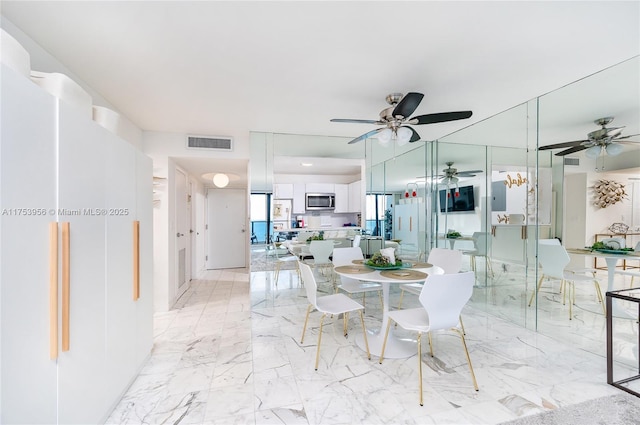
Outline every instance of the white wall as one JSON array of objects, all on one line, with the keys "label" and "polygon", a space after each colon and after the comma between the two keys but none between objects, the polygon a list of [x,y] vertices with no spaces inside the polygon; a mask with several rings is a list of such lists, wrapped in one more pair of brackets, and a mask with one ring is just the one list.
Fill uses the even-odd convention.
[{"label": "white wall", "polygon": [[[105,98],[72,72],[64,65],[3,16],[0,19],[0,23],[3,29],[17,40],[30,54],[31,66],[31,70],[50,73],[54,72],[64,74],[71,78],[91,95],[94,105],[106,107],[119,113],[115,107],[108,102]],[[123,132],[122,137],[135,146],[140,149],[142,142],[142,131],[124,115],[120,114],[121,123],[120,124]]]}]

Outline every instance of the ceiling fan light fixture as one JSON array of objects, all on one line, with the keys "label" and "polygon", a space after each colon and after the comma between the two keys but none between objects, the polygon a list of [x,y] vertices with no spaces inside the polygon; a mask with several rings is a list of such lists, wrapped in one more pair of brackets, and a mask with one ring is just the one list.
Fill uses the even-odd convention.
[{"label": "ceiling fan light fixture", "polygon": [[585,150],[585,156],[590,159],[595,159],[601,154],[602,148],[600,145],[595,145]]},{"label": "ceiling fan light fixture", "polygon": [[377,136],[379,143],[383,146],[388,146],[390,141],[391,141],[393,133],[391,129],[387,128],[386,128],[379,132],[378,132]]},{"label": "ceiling fan light fixture", "polygon": [[616,144],[608,144],[605,148],[607,154],[611,156],[616,156],[623,152],[623,146],[620,144],[614,143]]},{"label": "ceiling fan light fixture", "polygon": [[413,134],[412,132],[409,128],[405,127],[401,127],[396,130],[397,137],[397,142],[398,146],[403,146],[407,144],[410,140]]},{"label": "ceiling fan light fixture", "polygon": [[213,177],[213,182],[215,186],[219,188],[223,188],[227,186],[229,183],[229,178],[226,174],[222,173],[216,173]]}]

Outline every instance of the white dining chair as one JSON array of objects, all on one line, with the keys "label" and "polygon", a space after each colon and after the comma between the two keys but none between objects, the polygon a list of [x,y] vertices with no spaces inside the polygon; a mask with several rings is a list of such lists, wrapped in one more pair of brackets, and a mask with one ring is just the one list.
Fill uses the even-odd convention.
[{"label": "white dining chair", "polygon": [[[365,305],[366,292],[378,292],[382,307],[384,307],[381,291],[382,291],[382,286],[380,283],[366,282],[339,275],[340,279],[340,284],[335,287],[349,294],[349,295],[362,293],[362,304]],[[334,267],[349,265],[353,265],[353,260],[364,260],[364,256],[359,244],[358,246],[343,248],[334,248],[333,252],[332,261]]]},{"label": "white dining chair", "polygon": [[358,247],[360,248],[361,239],[361,235],[360,234],[356,234],[353,239],[352,243],[352,247]]},{"label": "white dining chair", "polygon": [[603,311],[606,315],[602,294],[598,280],[593,276],[589,276],[573,272],[566,269],[566,266],[570,263],[570,258],[564,246],[553,244],[539,244],[538,249],[538,261],[542,268],[542,272],[535,289],[532,294],[528,305],[531,306],[533,300],[536,294],[539,293],[543,280],[555,279],[561,281],[561,288],[564,287],[563,296],[563,305],[568,293],[569,301],[569,319],[572,320],[572,307],[575,302],[575,282],[593,282],[595,286],[598,299],[602,306]]},{"label": "white dining chair", "polygon": [[284,264],[295,264],[295,270],[298,276],[300,282],[300,273],[298,265],[298,257],[289,253],[288,250],[278,247],[276,243],[272,243],[272,247],[271,251],[274,255],[276,259],[275,266],[274,278],[275,284],[277,287],[281,266]]},{"label": "white dining chair", "polygon": [[492,277],[495,276],[492,266],[491,259],[489,255],[489,243],[490,241],[489,234],[484,232],[473,232],[472,237],[474,246],[474,250],[463,250],[462,253],[470,256],[470,261],[471,269],[475,274],[477,271],[477,264],[476,257],[484,257],[486,262],[486,266]]},{"label": "white dining chair", "polygon": [[[421,335],[426,332],[430,337],[432,332],[450,329],[460,336],[470,370],[475,390],[479,390],[466,343],[464,334],[458,326],[459,317],[463,308],[467,303],[472,295],[475,276],[472,271],[463,273],[432,275],[427,277],[419,297],[422,307],[403,310],[397,310],[389,312],[389,317],[379,361],[382,365],[387,340],[392,322],[405,329],[418,332],[417,338],[419,370],[419,395],[420,405],[423,406],[422,358]],[[430,351],[433,358],[431,338],[429,338]]]},{"label": "white dining chair", "polygon": [[[428,257],[427,262],[444,270],[444,274],[458,273],[461,269],[462,265],[462,252],[455,250],[440,248],[432,248]],[[419,295],[422,289],[423,283],[408,283],[399,285],[401,292],[397,309],[400,309],[403,301],[404,293],[406,291],[415,295]]]},{"label": "white dining chair", "polygon": [[348,335],[347,330],[348,316],[351,311],[358,311],[360,316],[368,359],[371,359],[363,313],[364,307],[360,304],[347,296],[341,293],[318,297],[317,294],[317,283],[310,266],[301,262],[299,265],[304,283],[309,304],[306,314],[301,340],[301,344],[303,344],[309,316],[310,312],[314,309],[318,310],[322,315],[320,319],[315,366],[315,370],[318,370],[320,349],[324,320],[327,315],[336,315],[343,314],[343,331],[345,338]]},{"label": "white dining chair", "polygon": [[314,257],[311,259],[307,259],[303,260],[304,263],[324,273],[326,269],[331,267],[332,264],[330,258],[334,248],[333,240],[312,240],[309,245],[309,253]]}]

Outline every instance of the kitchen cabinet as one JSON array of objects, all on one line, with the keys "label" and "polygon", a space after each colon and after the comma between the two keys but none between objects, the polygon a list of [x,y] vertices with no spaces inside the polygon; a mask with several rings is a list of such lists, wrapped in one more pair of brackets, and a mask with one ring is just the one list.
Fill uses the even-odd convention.
[{"label": "kitchen cabinet", "polygon": [[361,181],[356,181],[348,184],[349,202],[349,212],[361,212],[362,208],[362,190]]},{"label": "kitchen cabinet", "polygon": [[306,192],[309,193],[335,193],[335,184],[329,183],[307,183],[306,186]]},{"label": "kitchen cabinet", "polygon": [[[95,123],[73,107],[53,97],[22,76],[3,66],[1,75],[3,106],[1,112],[0,197],[2,214],[0,218],[1,338],[1,423],[102,423],[150,353],[152,342],[152,161],[129,144]],[[140,296],[134,301],[134,265],[139,270]],[[139,222],[139,239],[134,236],[134,222]],[[68,299],[64,283],[68,274]],[[133,248],[138,239],[140,250]]]},{"label": "kitchen cabinet", "polygon": [[294,214],[306,214],[306,185],[303,183],[294,183],[293,186],[293,206],[292,206]]},{"label": "kitchen cabinet", "polygon": [[334,184],[335,202],[335,213],[345,213],[350,212],[349,197],[349,184]]},{"label": "kitchen cabinet", "polygon": [[294,184],[274,184],[273,194],[275,199],[293,199],[294,195]]}]

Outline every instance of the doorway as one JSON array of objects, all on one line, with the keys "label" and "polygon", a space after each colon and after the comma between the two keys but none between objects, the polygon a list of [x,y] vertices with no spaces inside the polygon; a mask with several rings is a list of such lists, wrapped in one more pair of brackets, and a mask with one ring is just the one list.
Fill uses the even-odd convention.
[{"label": "doorway", "polygon": [[190,224],[190,212],[187,173],[176,167],[175,180],[175,206],[176,228],[176,268],[175,291],[176,299],[180,297],[188,287],[187,283],[190,279],[190,264],[189,260],[190,254],[189,232]]},{"label": "doorway", "polygon": [[207,269],[246,268],[247,235],[246,230],[247,202],[245,189],[209,189],[207,193],[208,217],[208,244]]}]

